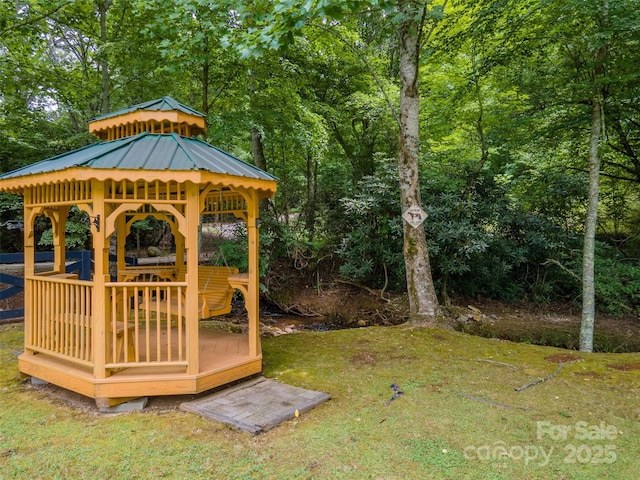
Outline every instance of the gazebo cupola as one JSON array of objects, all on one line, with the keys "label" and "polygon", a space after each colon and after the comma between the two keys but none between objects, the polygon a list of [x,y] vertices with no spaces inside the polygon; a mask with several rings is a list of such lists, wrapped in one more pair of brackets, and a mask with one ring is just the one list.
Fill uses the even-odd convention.
[{"label": "gazebo cupola", "polygon": [[[18,360],[21,374],[33,376],[96,399],[99,405],[112,405],[134,396],[195,394],[262,371],[262,358],[259,335],[259,296],[258,235],[260,200],[274,196],[277,178],[195,137],[205,132],[205,117],[168,96],[92,119],[88,129],[103,141],[0,175],[0,190],[24,196],[25,294],[25,346]],[[203,214],[233,215],[246,223],[248,258],[246,272],[229,265],[199,264],[199,232]],[[173,236],[176,259],[168,264],[132,266],[125,259],[126,239],[134,222],[150,216],[167,223]],[[93,258],[91,270],[80,277],[66,272],[66,223],[72,205],[88,214]],[[231,297],[237,289],[243,294],[248,318],[248,333],[240,335],[201,329],[200,319],[229,312]],[[43,215],[52,220],[54,259],[50,272],[35,271],[35,219]],[[116,261],[110,260],[110,247],[115,244]]]},{"label": "gazebo cupola", "polygon": [[206,132],[206,123],[204,115],[192,109],[181,104],[170,97],[166,96],[160,99],[143,103],[98,117],[89,122],[89,132],[102,140],[117,140],[144,132],[155,134],[175,133],[185,137],[197,136]]}]

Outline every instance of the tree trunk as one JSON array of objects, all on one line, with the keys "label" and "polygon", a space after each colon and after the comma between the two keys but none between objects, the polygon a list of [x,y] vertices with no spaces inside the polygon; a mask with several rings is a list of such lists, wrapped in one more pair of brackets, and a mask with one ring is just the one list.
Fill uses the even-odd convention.
[{"label": "tree trunk", "polygon": [[107,12],[114,0],[106,0],[98,3],[100,30],[100,56],[99,65],[101,73],[101,114],[107,114],[110,110],[110,94],[109,90],[110,86],[110,78],[108,56],[105,49],[108,41],[107,32]]},{"label": "tree trunk", "polygon": [[202,112],[207,118],[209,111],[209,85],[210,67],[209,56],[210,50],[208,37],[205,36],[203,43],[203,48],[205,56],[204,63],[202,69]]},{"label": "tree trunk", "polygon": [[[589,178],[588,205],[585,224],[583,255],[582,292],[582,315],[579,346],[581,352],[593,352],[593,337],[595,321],[595,238],[598,214],[600,163],[599,146],[604,115],[603,95],[604,91],[603,87],[599,84],[604,76],[604,62],[606,58],[608,45],[604,44],[598,48],[595,57],[595,66],[592,80],[595,86],[592,101],[591,129],[589,143]],[[601,4],[601,15],[598,20],[601,26],[607,23],[608,1],[604,0]]]},{"label": "tree trunk", "polygon": [[593,352],[593,338],[595,318],[595,239],[598,211],[599,183],[600,160],[598,149],[601,134],[602,116],[602,107],[599,94],[594,94],[589,147],[589,179],[588,206],[586,218],[583,251],[582,298],[582,317],[580,335],[580,351]]},{"label": "tree trunk", "polygon": [[601,131],[601,116],[602,106],[597,94],[593,101],[593,108],[591,126],[589,154],[589,199],[585,227],[583,251],[582,296],[582,317],[580,335],[580,351],[593,352],[593,338],[595,319],[595,239],[598,211],[599,181],[600,159],[598,149]]},{"label": "tree trunk", "polygon": [[[416,5],[412,2],[399,2],[404,19],[400,27],[400,51],[399,55],[401,84],[400,99],[400,115],[398,157],[398,170],[400,186],[401,206],[403,211],[412,206],[421,206],[419,178],[419,97],[418,82],[420,45],[419,26],[416,20]],[[404,238],[403,251],[406,270],[407,287],[410,309],[410,324],[417,326],[436,326],[441,313],[431,274],[425,231],[422,226],[415,228],[404,220],[403,224]]]},{"label": "tree trunk", "polygon": [[264,148],[261,131],[255,126],[251,128],[252,153],[253,155],[254,165],[262,170],[266,171],[267,170],[265,154],[264,153]]}]

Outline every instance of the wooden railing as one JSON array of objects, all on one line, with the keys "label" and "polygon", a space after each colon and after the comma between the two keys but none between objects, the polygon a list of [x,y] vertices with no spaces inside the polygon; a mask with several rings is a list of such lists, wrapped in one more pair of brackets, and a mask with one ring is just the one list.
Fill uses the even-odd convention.
[{"label": "wooden railing", "polygon": [[76,280],[67,275],[30,276],[26,279],[31,292],[30,309],[30,319],[27,337],[25,343],[25,347],[35,352],[46,353],[90,368],[93,364],[92,331],[92,282]]},{"label": "wooden railing", "polygon": [[[67,263],[65,269],[66,273],[78,273],[78,280],[91,280],[92,276],[91,267],[92,252],[87,250],[80,251],[70,251],[66,252],[66,257]],[[0,291],[0,301],[23,293],[24,289],[24,280],[21,276],[17,276],[0,273],[0,284],[6,284],[10,286]],[[9,322],[24,318],[24,307],[7,310],[0,310],[0,324],[4,322]],[[24,253],[0,253],[0,264],[24,264]],[[46,252],[35,252],[35,260],[36,264],[42,262],[53,262],[54,258],[54,252],[50,251]],[[137,258],[133,257],[125,257],[126,264],[136,268],[137,264]],[[110,255],[110,261],[116,261],[116,256]],[[23,269],[22,265],[16,265],[16,269]]]},{"label": "wooden railing", "polygon": [[176,281],[177,279],[178,272],[176,267],[168,265],[157,265],[139,266],[127,266],[125,269],[118,272],[118,281],[123,282],[129,282],[133,281],[140,282],[167,281]]},{"label": "wooden railing", "polygon": [[107,368],[119,368],[139,366],[150,367],[187,366],[186,312],[185,297],[187,282],[113,282],[106,285],[108,302],[107,309],[107,319],[109,326],[107,344],[111,355],[107,355]]},{"label": "wooden railing", "polygon": [[[130,367],[187,367],[188,345],[186,334],[186,282],[114,282],[106,284],[107,304],[101,307],[92,303],[93,286],[91,282],[78,280],[67,274],[34,275],[26,279],[30,289],[29,322],[25,347],[34,352],[47,354],[86,367],[93,367],[95,351],[92,334],[94,319],[102,318],[102,310],[106,316],[105,326],[106,368],[112,370]],[[100,308],[101,312],[91,310]]]},{"label": "wooden railing", "polygon": [[[66,253],[66,258],[68,262],[65,269],[67,273],[77,272],[79,280],[91,280],[91,251],[84,250],[82,251],[70,251]],[[13,297],[24,292],[24,280],[21,276],[17,276],[0,273],[0,283],[9,285],[9,287],[0,291],[0,300]],[[0,310],[0,324],[4,321],[10,321],[23,318],[25,309],[21,307],[8,310]],[[4,254],[0,253],[0,264],[22,264],[24,263],[24,253],[12,253]],[[35,262],[53,262],[54,258],[54,252],[35,252]],[[127,257],[128,261],[136,262],[136,259],[131,259]],[[22,265],[16,266],[16,268],[22,269]]]}]

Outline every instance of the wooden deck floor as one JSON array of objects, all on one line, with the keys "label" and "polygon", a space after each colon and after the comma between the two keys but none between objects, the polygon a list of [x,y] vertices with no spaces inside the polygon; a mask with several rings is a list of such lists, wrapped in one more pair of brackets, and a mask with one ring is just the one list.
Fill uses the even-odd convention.
[{"label": "wooden deck floor", "polygon": [[[193,394],[199,393],[259,373],[262,369],[262,355],[249,356],[249,335],[232,333],[208,328],[199,328],[199,369],[197,374],[187,374],[185,366],[178,365],[157,367],[150,366],[130,367],[117,369],[105,378],[94,378],[92,370],[44,354],[32,355],[20,355],[19,360],[20,370],[23,374],[32,376],[96,399],[115,399],[123,397]],[[177,354],[178,345],[177,334],[174,339],[172,332],[172,355]]]},{"label": "wooden deck floor", "polygon": [[[199,328],[199,373],[203,374],[220,370],[250,360],[248,336],[243,334],[238,334],[206,328]],[[148,352],[150,358],[158,358],[156,337],[158,331],[153,331],[150,336],[149,352],[146,349],[146,345],[142,342],[139,358],[144,361]],[[177,329],[173,328],[171,332],[171,358],[175,359],[179,358],[179,340]],[[133,374],[137,375],[149,369],[132,367],[123,369],[113,375],[125,376]],[[164,359],[169,358],[166,351],[160,356]],[[167,335],[167,331],[163,331],[162,336]],[[176,371],[180,371],[180,367],[176,367]]]}]

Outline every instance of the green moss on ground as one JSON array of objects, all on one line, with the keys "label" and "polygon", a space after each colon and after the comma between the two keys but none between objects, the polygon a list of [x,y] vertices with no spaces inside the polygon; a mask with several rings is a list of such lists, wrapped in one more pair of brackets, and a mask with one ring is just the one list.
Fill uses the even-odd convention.
[{"label": "green moss on ground", "polygon": [[[380,327],[324,332],[308,332],[263,339],[264,375],[289,384],[331,393],[333,400],[256,438],[176,409],[177,405],[124,415],[99,415],[92,409],[77,409],[19,381],[16,355],[23,347],[20,326],[0,327],[0,388],[3,392],[0,413],[0,478],[128,479],[137,478],[322,479],[326,478],[507,479],[557,479],[640,478],[637,452],[640,448],[640,370],[619,366],[640,364],[640,354],[585,354],[558,349],[480,338],[453,331]],[[578,356],[554,377],[518,392],[514,389],[551,374],[558,369],[558,353]],[[391,383],[396,383],[405,394],[392,401]]]}]

